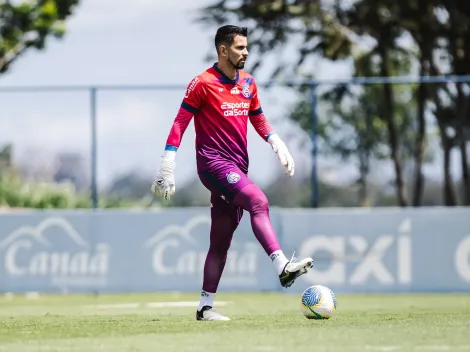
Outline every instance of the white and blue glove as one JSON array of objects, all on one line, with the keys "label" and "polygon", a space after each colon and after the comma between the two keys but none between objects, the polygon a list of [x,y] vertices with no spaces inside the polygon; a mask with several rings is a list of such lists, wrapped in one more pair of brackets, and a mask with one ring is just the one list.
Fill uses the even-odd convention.
[{"label": "white and blue glove", "polygon": [[175,193],[175,181],[174,177],[175,161],[176,151],[170,150],[166,150],[163,155],[160,168],[155,179],[152,184],[151,189],[154,194],[162,197],[166,200],[170,200]]},{"label": "white and blue glove", "polygon": [[286,169],[286,175],[292,177],[295,172],[295,164],[293,158],[288,149],[286,145],[276,133],[274,133],[268,138],[268,142],[271,146],[274,151],[277,155],[281,163]]}]

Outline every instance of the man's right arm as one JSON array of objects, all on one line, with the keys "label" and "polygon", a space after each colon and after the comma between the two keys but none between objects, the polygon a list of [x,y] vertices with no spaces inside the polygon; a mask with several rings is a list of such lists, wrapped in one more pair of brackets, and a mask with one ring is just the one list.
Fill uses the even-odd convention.
[{"label": "man's right arm", "polygon": [[188,126],[192,118],[197,111],[201,107],[205,93],[203,85],[199,77],[195,77],[188,86],[181,106],[170,130],[166,143],[159,171],[152,185],[152,192],[163,197],[168,201],[175,192],[175,185],[174,174],[176,153],[181,143],[184,133]]},{"label": "man's right arm", "polygon": [[167,151],[174,151],[176,152],[180,145],[185,131],[195,113],[198,111],[202,104],[204,98],[205,92],[203,83],[199,77],[195,77],[188,85],[180,108],[171,129],[166,142],[165,149]]},{"label": "man's right arm", "polygon": [[182,107],[181,106],[175,118],[167,139],[165,147],[165,151],[172,151],[176,152],[180,145],[184,134],[193,116],[193,113],[189,111]]}]

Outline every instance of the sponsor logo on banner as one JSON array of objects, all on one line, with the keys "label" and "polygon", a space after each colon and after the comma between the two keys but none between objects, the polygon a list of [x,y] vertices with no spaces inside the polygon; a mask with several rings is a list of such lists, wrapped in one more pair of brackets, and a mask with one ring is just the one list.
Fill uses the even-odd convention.
[{"label": "sponsor logo on banner", "polygon": [[0,250],[4,272],[12,280],[20,280],[33,282],[38,287],[38,280],[44,282],[46,287],[50,285],[64,289],[68,287],[87,287],[93,285],[103,286],[107,284],[110,250],[108,245],[104,243],[99,243],[93,246],[88,243],[66,219],[59,217],[51,217],[45,219],[36,226],[23,225],[3,236],[0,242]]},{"label": "sponsor logo on banner", "polygon": [[[315,235],[305,240],[301,246],[301,257],[312,256],[317,264],[302,278],[313,285],[320,282],[325,285],[332,284],[342,284],[357,285],[376,283],[383,285],[401,284],[406,285],[412,282],[412,262],[411,219],[406,219],[400,224],[397,235],[387,234],[379,235],[373,238],[358,235],[344,236],[337,236],[333,234],[323,235]],[[392,266],[385,258],[394,256]]]},{"label": "sponsor logo on banner", "polygon": [[455,262],[455,266],[457,273],[461,280],[470,283],[470,235],[463,239],[457,246],[454,257]]},{"label": "sponsor logo on banner", "polygon": [[[190,219],[184,224],[174,224],[166,226],[145,242],[144,246],[152,251],[152,269],[155,274],[162,277],[179,277],[198,280],[198,285],[202,283],[202,278],[208,247],[201,244],[199,239],[207,239],[209,235],[211,219],[206,216],[197,216]],[[260,248],[256,242],[247,242],[239,243],[234,239],[231,245],[226,262],[221,282],[242,287],[257,287],[256,269]]]}]

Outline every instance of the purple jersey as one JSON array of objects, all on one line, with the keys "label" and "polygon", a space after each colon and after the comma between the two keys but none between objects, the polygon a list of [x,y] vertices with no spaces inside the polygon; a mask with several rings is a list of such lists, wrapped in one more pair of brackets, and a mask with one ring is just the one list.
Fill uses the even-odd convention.
[{"label": "purple jersey", "polygon": [[175,150],[179,147],[183,133],[193,115],[196,134],[196,144],[197,166],[198,172],[202,172],[224,164],[231,164],[239,168],[243,173],[247,173],[249,161],[247,147],[247,124],[249,119],[259,134],[265,139],[272,132],[272,128],[264,117],[258,97],[257,87],[252,76],[241,70],[237,71],[236,79],[232,80],[223,74],[215,65],[194,78],[188,86],[179,112],[167,141],[166,149]]}]

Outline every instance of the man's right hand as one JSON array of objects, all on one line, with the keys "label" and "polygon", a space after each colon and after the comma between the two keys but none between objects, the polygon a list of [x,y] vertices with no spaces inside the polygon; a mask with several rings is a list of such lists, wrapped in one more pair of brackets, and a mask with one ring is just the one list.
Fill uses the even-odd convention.
[{"label": "man's right hand", "polygon": [[165,178],[160,173],[155,179],[152,184],[151,190],[155,195],[163,197],[166,200],[170,200],[171,198],[175,193],[175,184],[174,179],[173,177],[169,177]]},{"label": "man's right hand", "polygon": [[170,200],[175,193],[175,181],[174,176],[175,160],[175,153],[170,153],[166,152],[162,158],[162,162],[159,170],[152,184],[151,189],[154,194],[162,197],[166,200]]}]

